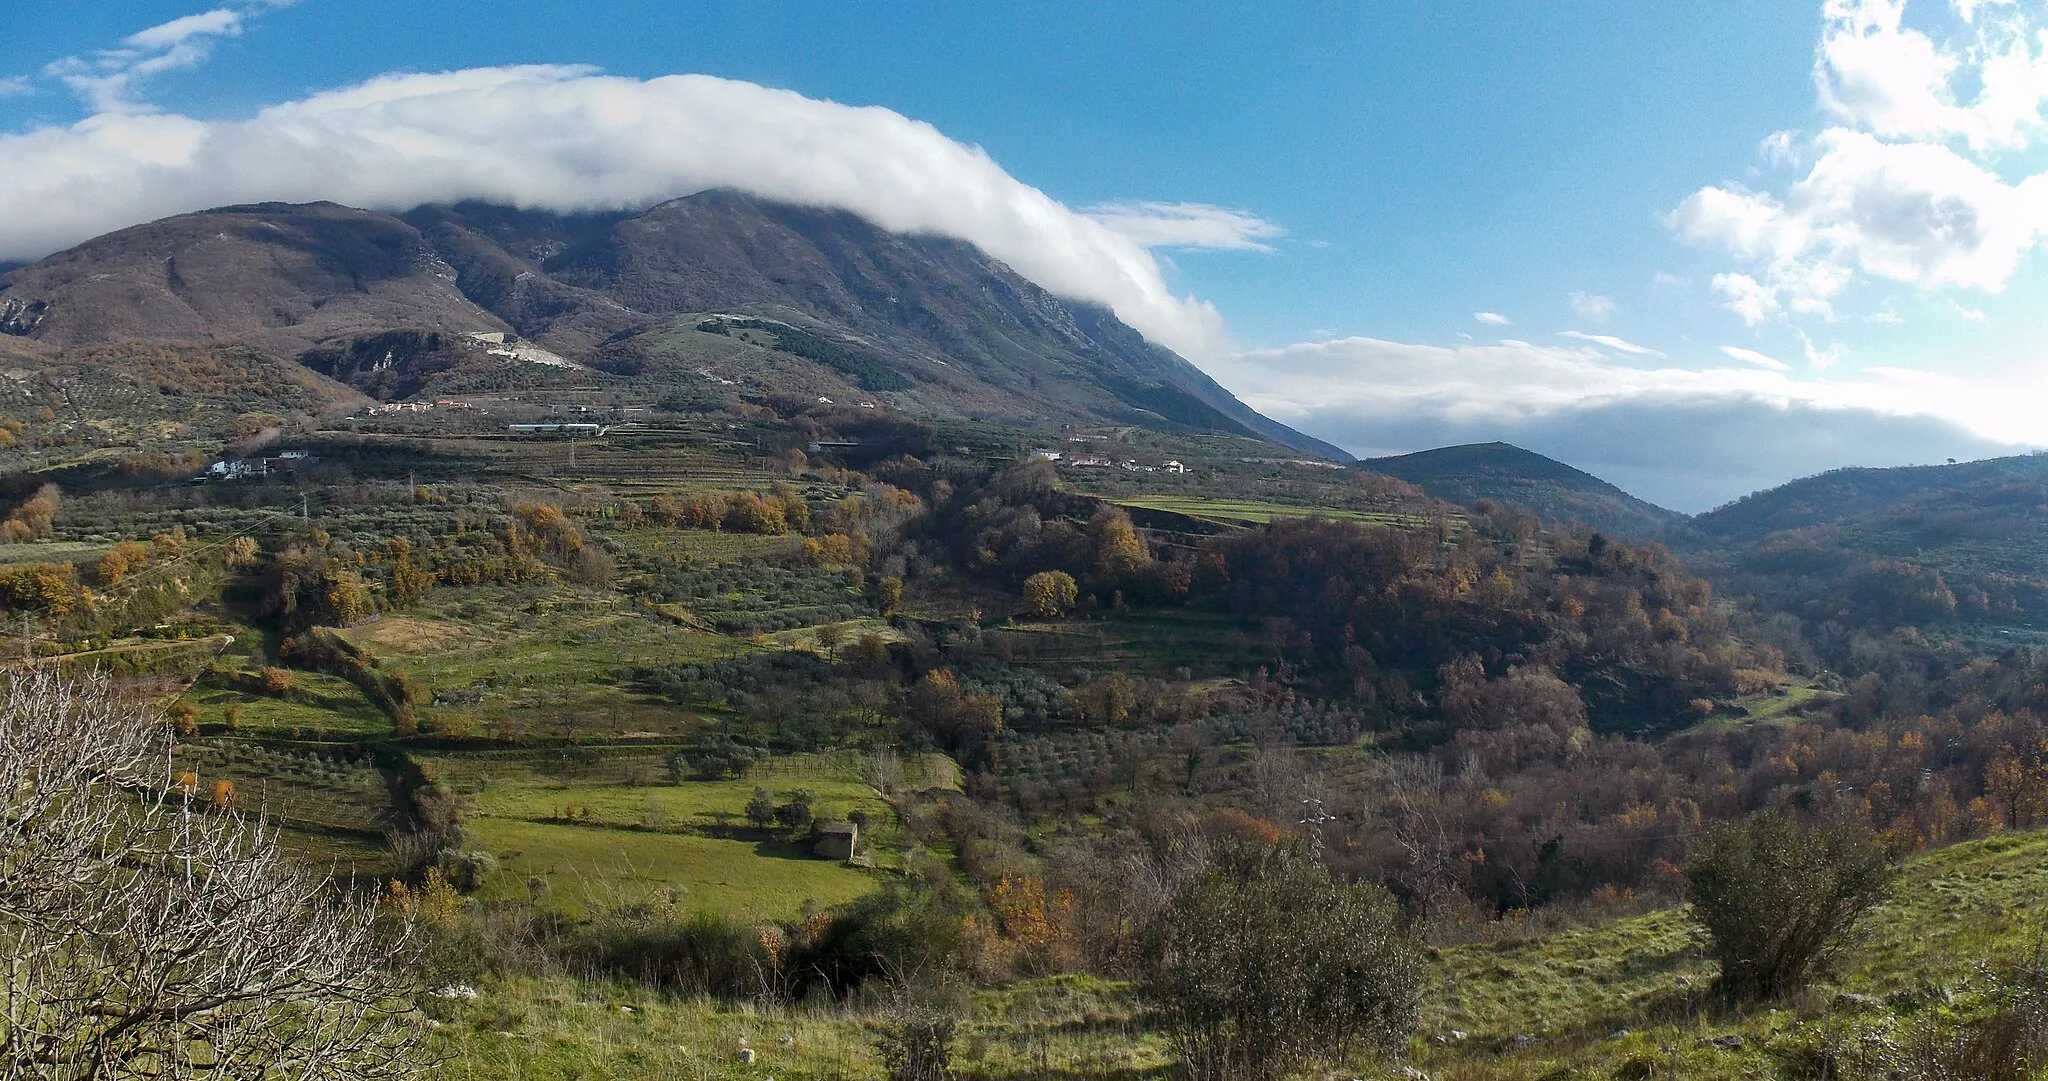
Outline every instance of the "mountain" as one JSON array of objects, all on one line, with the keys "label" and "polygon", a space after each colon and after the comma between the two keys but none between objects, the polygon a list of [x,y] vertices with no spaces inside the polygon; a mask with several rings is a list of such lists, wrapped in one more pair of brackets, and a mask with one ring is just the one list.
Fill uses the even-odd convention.
[{"label": "mountain", "polygon": [[[135,340],[230,342],[302,365],[376,396],[414,394],[527,359],[564,361],[625,377],[754,387],[765,391],[866,393],[911,412],[1044,427],[1127,424],[1254,436],[1342,461],[1349,455],[1256,413],[1178,355],[1148,342],[1104,308],[1054,296],[968,244],[939,237],[892,234],[848,212],[767,202],[730,191],[709,191],[631,213],[559,214],[468,203],[388,214],[321,203],[228,207],[121,230],[0,276],[0,332],[61,354]],[[477,341],[507,334],[520,342]]]},{"label": "mountain", "polygon": [[1440,448],[1405,455],[1367,459],[1355,467],[1390,476],[1418,486],[1434,497],[1465,506],[1483,500],[1525,508],[1549,520],[1576,521],[1625,538],[1654,538],[1682,516],[1637,498],[1607,482],[1569,465],[1506,443],[1494,442]]},{"label": "mountain", "polygon": [[2006,637],[2048,630],[2048,455],[2027,455],[1940,466],[1839,470],[1779,486],[1694,518],[1671,534],[1670,544],[1724,585],[1805,620],[1812,629],[1831,623],[1842,632],[1883,634],[1894,628],[1995,628]]}]

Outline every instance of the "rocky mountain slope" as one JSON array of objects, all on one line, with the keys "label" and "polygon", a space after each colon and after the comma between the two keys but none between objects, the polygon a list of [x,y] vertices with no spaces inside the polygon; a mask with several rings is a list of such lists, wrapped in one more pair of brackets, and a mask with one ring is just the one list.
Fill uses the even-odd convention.
[{"label": "rocky mountain slope", "polygon": [[[439,373],[492,363],[467,335],[508,333],[577,363],[630,377],[662,366],[676,335],[719,315],[711,329],[724,332],[766,319],[752,340],[807,370],[822,367],[908,411],[1040,426],[1119,424],[1251,434],[1339,460],[1345,453],[1259,415],[1179,356],[1148,342],[1105,309],[1054,296],[962,241],[888,233],[847,212],[771,203],[728,191],[709,191],[633,213],[567,215],[474,204],[423,207],[396,215],[326,204],[242,206],[186,215],[120,231],[0,276],[0,335],[58,357],[134,339],[232,342],[280,359],[298,360],[374,395],[422,392]],[[418,348],[383,350],[391,333],[446,336],[409,338]]]}]

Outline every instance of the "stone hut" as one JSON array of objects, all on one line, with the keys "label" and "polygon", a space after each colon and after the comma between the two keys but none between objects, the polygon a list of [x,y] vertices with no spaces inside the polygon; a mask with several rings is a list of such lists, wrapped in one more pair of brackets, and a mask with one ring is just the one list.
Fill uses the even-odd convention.
[{"label": "stone hut", "polygon": [[847,861],[853,859],[859,836],[859,826],[850,822],[832,822],[820,827],[813,851],[820,858],[838,861]]}]

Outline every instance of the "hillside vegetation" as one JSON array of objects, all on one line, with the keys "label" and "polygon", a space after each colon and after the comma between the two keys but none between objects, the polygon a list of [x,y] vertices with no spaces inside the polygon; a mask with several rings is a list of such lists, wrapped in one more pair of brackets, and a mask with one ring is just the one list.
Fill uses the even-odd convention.
[{"label": "hillside vegetation", "polygon": [[1355,467],[1413,483],[1431,496],[1464,506],[1484,501],[1523,508],[1547,520],[1581,523],[1610,534],[1640,540],[1657,538],[1682,516],[1629,495],[1618,487],[1568,465],[1502,442],[1438,448],[1405,455],[1368,459]]},{"label": "hillside vegetation", "polygon": [[[1640,539],[1654,512],[1559,464],[1496,446],[1414,457],[1413,480],[1307,457],[1102,314],[1059,303],[960,245],[881,234],[844,216],[709,194],[636,215],[552,216],[465,205],[392,217],[329,207],[243,207],[144,228],[172,248],[203,226],[229,236],[158,305],[80,312],[109,280],[165,271],[120,236],[10,274],[7,287],[53,298],[29,334],[8,332],[19,395],[0,420],[0,655],[19,688],[133,705],[122,730],[172,740],[134,771],[87,784],[97,804],[149,789],[267,861],[238,816],[261,811],[284,851],[318,870],[292,917],[319,922],[345,894],[361,932],[411,936],[370,963],[383,1010],[440,1047],[448,1076],[936,1078],[1753,1077],[1930,1081],[1974,1054],[2019,1081],[2048,1053],[2026,961],[2048,847],[2048,656],[2027,635],[2041,581],[2034,458],[1904,476],[1824,477]],[[346,301],[312,305],[327,278],[245,281],[270,219],[363,280]],[[41,956],[119,957],[137,945],[75,890],[63,895],[107,949]],[[434,322],[386,322],[435,258]],[[0,931],[56,926],[19,916],[34,891],[0,889]],[[185,882],[120,860],[92,865],[106,881]],[[119,814],[70,839],[88,864]],[[159,341],[125,337],[142,317],[186,329]]]}]

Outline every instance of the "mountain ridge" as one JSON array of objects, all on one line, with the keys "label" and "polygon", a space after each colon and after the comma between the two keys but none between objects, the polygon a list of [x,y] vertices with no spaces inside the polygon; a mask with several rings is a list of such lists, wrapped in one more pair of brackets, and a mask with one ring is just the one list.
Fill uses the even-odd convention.
[{"label": "mountain ridge", "polygon": [[1500,441],[1435,448],[1408,454],[1365,459],[1352,467],[1386,475],[1414,484],[1433,497],[1466,506],[1483,500],[1523,507],[1547,519],[1579,522],[1616,535],[1638,539],[1656,537],[1684,516],[1633,496],[1617,486],[1566,463],[1508,443]]},{"label": "mountain ridge", "polygon": [[126,340],[240,340],[294,359],[353,346],[393,331],[516,335],[594,367],[631,373],[639,336],[677,330],[676,320],[691,313],[732,313],[790,322],[899,373],[912,385],[887,393],[905,410],[1050,427],[1128,423],[1167,429],[1213,430],[1263,439],[1341,461],[1351,456],[1249,409],[1187,360],[1146,340],[1104,308],[1055,296],[963,241],[889,233],[849,212],[771,202],[715,189],[632,212],[565,214],[465,203],[425,206],[394,214],[321,203],[222,207],[120,230],[0,276],[0,331],[62,351]]}]

